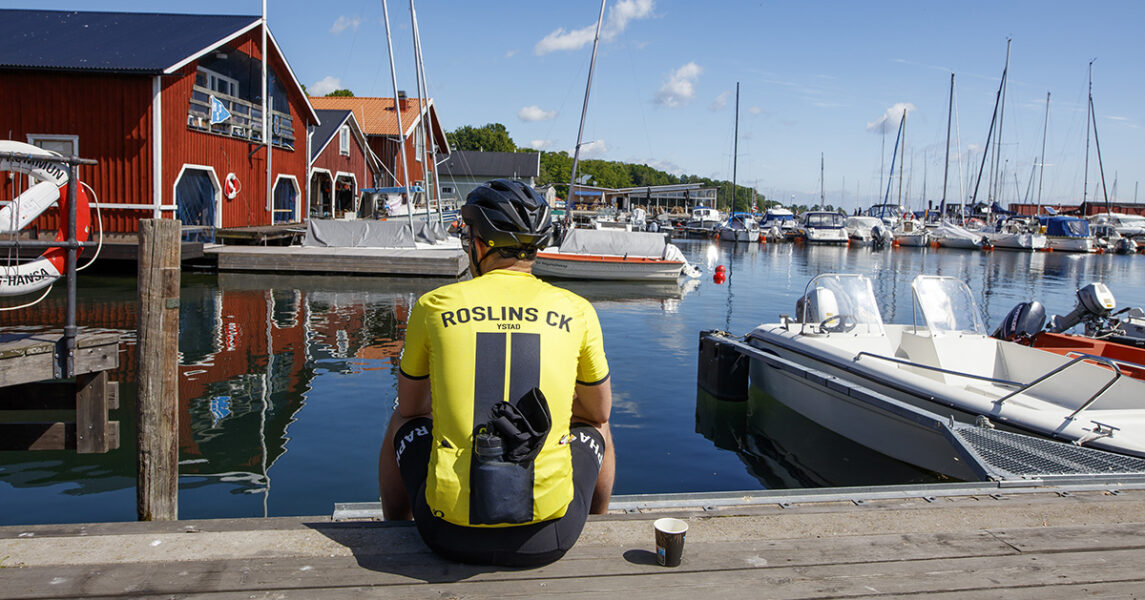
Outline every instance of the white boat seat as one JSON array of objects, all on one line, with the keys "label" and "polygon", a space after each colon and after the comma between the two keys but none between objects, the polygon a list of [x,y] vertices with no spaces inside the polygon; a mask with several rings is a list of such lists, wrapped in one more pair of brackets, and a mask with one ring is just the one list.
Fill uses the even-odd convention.
[{"label": "white boat seat", "polygon": [[[952,334],[933,336],[926,332],[915,333],[910,331],[904,331],[900,340],[899,356],[909,361],[952,371],[971,374],[982,377],[1007,378],[1004,367],[1000,370],[996,340],[985,336]],[[972,380],[927,369],[904,366],[903,368],[941,382],[968,384]]]}]

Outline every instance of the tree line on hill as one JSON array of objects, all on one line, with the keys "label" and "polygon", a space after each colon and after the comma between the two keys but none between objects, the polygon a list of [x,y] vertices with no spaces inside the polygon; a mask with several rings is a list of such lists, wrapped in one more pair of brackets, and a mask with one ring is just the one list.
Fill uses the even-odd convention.
[{"label": "tree line on hill", "polygon": [[[559,197],[567,197],[573,159],[566,151],[550,152],[517,146],[504,125],[499,123],[491,123],[480,127],[462,126],[446,134],[452,150],[469,151],[512,152],[540,152],[540,173],[536,181],[537,185],[553,184]],[[578,176],[587,175],[591,185],[608,188],[621,188],[689,183],[697,183],[704,187],[713,187],[717,189],[717,207],[726,210],[730,203],[731,182],[692,175],[674,175],[646,165],[593,159],[579,161]],[[751,211],[754,189],[736,184],[734,211]],[[755,191],[754,198],[759,211],[778,204]]]}]

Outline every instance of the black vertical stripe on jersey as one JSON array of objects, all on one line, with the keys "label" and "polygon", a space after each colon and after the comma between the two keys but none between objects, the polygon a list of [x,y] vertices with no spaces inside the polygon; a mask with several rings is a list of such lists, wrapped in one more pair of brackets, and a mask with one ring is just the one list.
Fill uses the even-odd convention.
[{"label": "black vertical stripe on jersey", "polygon": [[475,429],[490,420],[492,416],[491,409],[495,403],[504,401],[504,384],[506,365],[505,353],[506,337],[504,333],[486,333],[478,332],[476,336],[476,352],[474,370],[474,386],[473,425]]},{"label": "black vertical stripe on jersey", "polygon": [[515,405],[520,398],[535,387],[539,387],[540,379],[540,335],[533,333],[512,333],[510,339],[510,362],[509,391],[508,400]]}]

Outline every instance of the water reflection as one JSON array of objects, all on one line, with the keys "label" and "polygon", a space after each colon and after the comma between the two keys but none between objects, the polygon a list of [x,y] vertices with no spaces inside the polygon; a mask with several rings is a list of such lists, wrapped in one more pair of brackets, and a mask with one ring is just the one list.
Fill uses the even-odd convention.
[{"label": "water reflection", "polygon": [[718,448],[736,453],[749,472],[766,489],[781,489],[842,486],[860,486],[949,481],[942,475],[915,467],[882,455],[824,428],[793,411],[757,388],[751,388],[747,400],[722,400],[697,387],[695,429]]}]

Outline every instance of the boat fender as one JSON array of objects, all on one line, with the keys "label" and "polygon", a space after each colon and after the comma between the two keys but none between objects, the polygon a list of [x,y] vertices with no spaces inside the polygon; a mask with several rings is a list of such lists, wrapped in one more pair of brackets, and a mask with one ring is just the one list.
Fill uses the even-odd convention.
[{"label": "boat fender", "polygon": [[[53,204],[59,206],[58,229],[55,241],[60,242],[68,239],[67,207],[68,187],[68,172],[63,166],[51,160],[62,155],[28,144],[7,140],[0,140],[0,151],[27,155],[0,159],[0,171],[18,172],[40,180],[15,198],[11,203],[0,210],[0,233],[15,233],[33,221]],[[0,266],[0,296],[14,296],[34,292],[52,285],[66,270],[67,249],[60,247],[47,250],[35,260],[13,266]],[[90,215],[88,195],[81,184],[76,187],[76,239],[81,242],[87,241],[90,230]]]},{"label": "boat fender", "polygon": [[1039,301],[1030,301],[1018,304],[1005,316],[999,326],[991,335],[995,338],[1010,341],[1030,338],[1040,332],[1045,324],[1046,316],[1045,309]]}]

